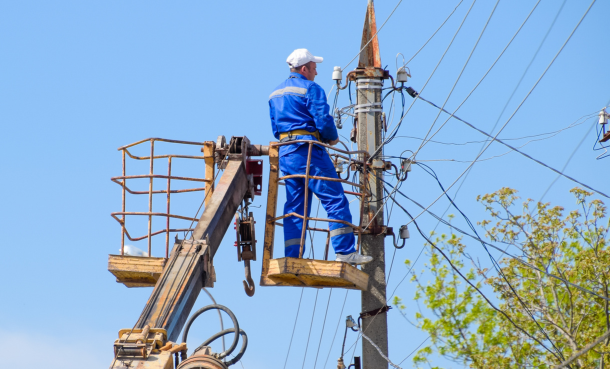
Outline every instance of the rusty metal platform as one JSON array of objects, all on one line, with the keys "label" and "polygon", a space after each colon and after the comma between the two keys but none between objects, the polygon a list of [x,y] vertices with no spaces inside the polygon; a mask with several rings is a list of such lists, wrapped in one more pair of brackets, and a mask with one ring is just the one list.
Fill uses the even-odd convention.
[{"label": "rusty metal platform", "polygon": [[121,283],[130,288],[135,287],[154,287],[161,275],[167,259],[154,257],[140,257],[125,255],[109,255],[108,262],[108,269],[116,278],[117,283]]},{"label": "rusty metal platform", "polygon": [[269,262],[269,268],[267,274],[261,278],[261,286],[289,286],[323,288],[341,288],[367,290],[368,281],[369,275],[355,267],[343,262],[293,258],[286,258],[272,259]]}]

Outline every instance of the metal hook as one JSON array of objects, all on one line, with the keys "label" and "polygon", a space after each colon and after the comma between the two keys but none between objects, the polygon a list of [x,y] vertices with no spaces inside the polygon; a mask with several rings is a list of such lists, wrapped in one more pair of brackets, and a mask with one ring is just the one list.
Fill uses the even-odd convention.
[{"label": "metal hook", "polygon": [[250,264],[250,260],[244,260],[245,273],[246,279],[243,283],[246,295],[247,294],[250,298],[254,295],[255,291],[255,285],[254,281],[251,276]]}]

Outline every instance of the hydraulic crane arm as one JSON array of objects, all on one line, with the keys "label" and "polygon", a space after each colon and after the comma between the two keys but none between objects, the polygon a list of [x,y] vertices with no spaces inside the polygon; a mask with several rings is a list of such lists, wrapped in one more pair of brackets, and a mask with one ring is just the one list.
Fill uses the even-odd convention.
[{"label": "hydraulic crane arm", "polygon": [[243,160],[230,160],[220,180],[195,229],[191,239],[176,243],[173,248],[168,264],[153,291],[135,327],[142,328],[147,325],[151,327],[166,329],[169,341],[176,341],[201,290],[205,283],[205,279],[211,275],[211,262],[228,228],[233,221],[235,212],[247,193],[249,184]]},{"label": "hydraulic crane arm", "polygon": [[[168,261],[132,332],[166,331],[166,340],[176,342],[202,288],[210,283],[214,274],[212,260],[227,230],[233,221],[236,212],[241,202],[246,198],[253,198],[255,191],[252,176],[247,173],[246,164],[248,155],[256,156],[268,154],[265,146],[251,145],[246,137],[233,137],[229,147],[216,148],[220,157],[226,159],[226,167],[189,240],[177,241],[173,248]],[[119,354],[115,359],[112,368],[136,367],[141,368],[173,368],[172,356],[164,352],[132,356],[127,360],[120,359],[120,352],[127,352],[125,348],[120,350],[122,338],[114,345]],[[141,335],[134,332],[136,339]],[[152,341],[149,335],[148,342]]]}]

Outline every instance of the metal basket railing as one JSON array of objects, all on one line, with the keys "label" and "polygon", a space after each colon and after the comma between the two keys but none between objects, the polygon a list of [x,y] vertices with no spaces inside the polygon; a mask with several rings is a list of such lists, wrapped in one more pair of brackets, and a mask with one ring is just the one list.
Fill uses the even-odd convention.
[{"label": "metal basket railing", "polygon": [[[161,234],[166,233],[165,248],[165,259],[169,254],[169,241],[171,232],[183,232],[192,231],[192,228],[174,229],[170,227],[170,218],[197,222],[199,219],[170,213],[171,205],[171,194],[206,191],[206,200],[213,188],[213,150],[214,142],[197,142],[181,141],[158,138],[149,138],[118,148],[122,153],[122,175],[110,179],[122,187],[122,211],[114,212],[110,215],[121,224],[121,255],[124,255],[125,236],[132,242],[148,239],[148,256],[152,256],[152,237]],[[206,164],[206,178],[196,178],[176,176],[172,175],[172,159],[182,159],[205,160]],[[177,155],[155,155],[155,142],[162,142],[176,144],[202,146],[203,156]],[[138,237],[132,237],[126,229],[126,216],[148,216],[148,230],[146,235]],[[136,212],[126,211],[126,197],[128,193],[134,195],[148,195],[148,212]],[[149,173],[141,175],[126,175],[126,157],[141,161],[149,161]],[[127,180],[140,179],[149,178],[149,186],[148,191],[134,191],[127,186]],[[153,195],[166,194],[166,213],[153,212]],[[172,180],[206,183],[206,187],[202,187],[172,190]],[[129,149],[142,144],[150,141],[150,156],[141,156],[132,155]],[[167,159],[167,175],[154,174],[154,164],[157,159]],[[152,217],[166,217],[166,228],[156,231],[152,230]],[[166,188],[162,190],[153,190],[153,183],[155,179],[166,180]],[[208,166],[212,166],[212,176],[208,175]],[[205,146],[210,146],[212,150],[204,150]]]},{"label": "metal basket railing", "polygon": [[[308,152],[306,173],[279,177],[277,181],[293,178],[305,178],[305,199],[307,199],[309,194],[308,184],[310,179],[331,181],[344,183],[352,186],[358,188],[361,192],[343,191],[347,194],[356,196],[360,198],[360,205],[359,224],[362,224],[363,214],[364,199],[370,197],[367,195],[368,191],[365,185],[352,182],[346,179],[316,176],[310,175],[311,158],[313,145],[324,147],[331,150],[330,157],[335,159],[333,161],[336,166],[341,158],[348,162],[348,174],[346,178],[349,178],[349,170],[352,165],[357,165],[361,167],[362,174],[366,179],[367,171],[367,166],[368,152],[362,150],[354,151],[342,150],[332,146],[313,140],[295,140],[290,142],[280,143],[273,143],[269,146],[277,147],[297,143],[308,143]],[[358,235],[358,240],[356,246],[356,250],[360,249],[363,227],[341,220],[322,218],[307,216],[308,210],[308,201],[304,201],[304,216],[294,212],[267,220],[271,225],[284,226],[277,221],[289,217],[296,217],[303,220],[302,232],[300,241],[299,258],[303,258],[306,230],[317,232],[326,232],[327,236],[324,256],[324,260],[328,259],[329,246],[330,242],[330,231],[327,229],[316,228],[307,226],[309,220],[333,223],[340,223],[353,228]],[[352,158],[352,155],[358,155],[358,159]]]}]

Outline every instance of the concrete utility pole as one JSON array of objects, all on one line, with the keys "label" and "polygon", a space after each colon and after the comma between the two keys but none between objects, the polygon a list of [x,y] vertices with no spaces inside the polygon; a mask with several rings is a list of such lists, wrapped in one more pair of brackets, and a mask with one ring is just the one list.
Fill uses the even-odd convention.
[{"label": "concrete utility pole", "polygon": [[[388,357],[388,340],[387,329],[384,234],[380,234],[384,222],[382,207],[383,189],[381,180],[383,169],[383,162],[375,158],[367,176],[361,176],[361,183],[366,185],[372,196],[364,205],[363,212],[363,226],[367,225],[371,233],[363,235],[362,244],[362,253],[374,257],[373,261],[363,266],[362,270],[369,274],[369,283],[368,290],[362,293],[362,313],[370,313],[362,319],[362,331],[375,342],[384,354]],[[381,66],[373,0],[369,0],[364,25],[361,48],[364,48],[360,55],[358,68],[354,72],[356,81],[357,101],[355,112],[357,116],[357,142],[359,150],[365,150],[371,155],[378,149],[382,142],[382,131],[383,127],[381,97],[383,82],[388,76]],[[363,369],[376,369],[388,367],[388,363],[367,340],[362,339]]]}]

